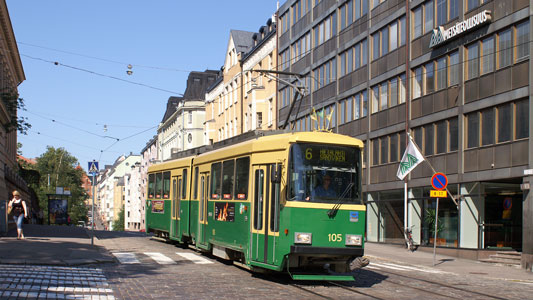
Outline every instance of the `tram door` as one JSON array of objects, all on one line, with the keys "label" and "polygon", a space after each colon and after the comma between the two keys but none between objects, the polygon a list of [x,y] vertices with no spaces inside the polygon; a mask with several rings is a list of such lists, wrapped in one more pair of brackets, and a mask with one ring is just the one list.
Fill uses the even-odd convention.
[{"label": "tram door", "polygon": [[179,238],[180,232],[179,227],[180,229],[180,216],[179,212],[180,208],[180,194],[182,182],[181,176],[174,176],[172,180],[172,220],[171,224],[170,235],[173,237]]},{"label": "tram door", "polygon": [[202,245],[207,246],[207,239],[206,234],[208,221],[207,218],[207,209],[208,197],[209,193],[208,191],[209,173],[201,174],[200,182],[200,186],[201,190],[198,210],[199,214],[198,231],[198,243]]},{"label": "tram door", "polygon": [[[252,222],[251,227],[251,258],[254,261],[270,264],[274,264],[274,252],[277,235],[277,226],[279,217],[276,204],[271,207],[272,203],[277,203],[277,195],[271,196],[278,193],[272,193],[271,188],[273,187],[270,178],[270,165],[253,166],[253,190],[251,218]],[[272,207],[276,208],[271,211]],[[274,211],[277,213],[271,214]]]}]

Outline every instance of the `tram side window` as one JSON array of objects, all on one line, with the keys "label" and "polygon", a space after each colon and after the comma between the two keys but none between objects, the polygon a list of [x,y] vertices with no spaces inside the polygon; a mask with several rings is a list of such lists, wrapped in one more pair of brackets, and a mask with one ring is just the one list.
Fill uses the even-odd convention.
[{"label": "tram side window", "polygon": [[222,174],[222,191],[223,199],[230,199],[232,198],[233,190],[233,186],[235,170],[235,161],[233,160],[223,161]]},{"label": "tram side window", "polygon": [[211,174],[210,195],[210,199],[220,199],[221,193],[221,167],[222,167],[221,163],[213,163],[211,169]]},{"label": "tram side window", "polygon": [[181,199],[186,199],[187,187],[187,169],[184,169],[183,172],[183,181],[182,188],[181,186],[182,192]]},{"label": "tram side window", "polygon": [[165,199],[169,199],[170,197],[170,172],[164,172],[163,175],[163,198]]},{"label": "tram side window", "polygon": [[155,174],[149,174],[148,183],[148,198],[154,198],[155,184]]},{"label": "tram side window", "polygon": [[255,170],[255,184],[254,207],[254,229],[259,230],[263,230],[263,204],[264,196],[263,192],[264,178],[264,170]]},{"label": "tram side window", "polygon": [[[280,188],[280,183],[272,183],[271,186],[271,202],[270,209],[271,207],[270,216],[270,231],[275,232],[279,232],[279,210]],[[273,164],[272,166],[271,164],[271,174],[275,171],[277,165]]]},{"label": "tram side window", "polygon": [[198,199],[198,184],[199,172],[199,168],[197,167],[195,167],[194,182],[194,199]]},{"label": "tram side window", "polygon": [[249,179],[249,175],[250,157],[244,157],[236,160],[236,169],[235,190],[234,199],[242,200],[246,200],[248,191]]},{"label": "tram side window", "polygon": [[162,173],[158,173],[156,174],[155,187],[155,198],[157,199],[161,199],[162,197],[163,176],[163,174]]}]

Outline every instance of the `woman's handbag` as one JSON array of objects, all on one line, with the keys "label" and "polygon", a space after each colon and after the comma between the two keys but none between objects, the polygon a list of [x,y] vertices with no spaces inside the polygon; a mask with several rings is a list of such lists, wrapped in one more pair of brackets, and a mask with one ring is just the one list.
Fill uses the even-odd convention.
[{"label": "woman's handbag", "polygon": [[8,213],[7,211],[8,215],[11,213],[12,209],[12,205],[8,205]]}]

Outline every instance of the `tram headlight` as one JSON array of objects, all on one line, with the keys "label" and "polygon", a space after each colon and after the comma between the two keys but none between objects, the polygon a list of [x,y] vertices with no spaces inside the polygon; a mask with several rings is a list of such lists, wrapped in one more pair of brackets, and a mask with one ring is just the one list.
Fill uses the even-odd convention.
[{"label": "tram headlight", "polygon": [[347,234],[346,236],[345,245],[350,246],[361,246],[362,244],[362,236],[360,235]]},{"label": "tram headlight", "polygon": [[311,244],[312,242],[312,233],[306,233],[296,232],[294,236],[294,242],[297,244]]}]

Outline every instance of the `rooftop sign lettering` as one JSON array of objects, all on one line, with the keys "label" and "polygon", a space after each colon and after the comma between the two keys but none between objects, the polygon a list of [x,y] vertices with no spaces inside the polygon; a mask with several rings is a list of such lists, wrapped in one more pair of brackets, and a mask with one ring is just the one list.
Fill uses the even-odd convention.
[{"label": "rooftop sign lettering", "polygon": [[485,10],[461,22],[458,22],[446,30],[441,26],[433,30],[433,34],[430,41],[429,48],[433,48],[462,33],[470,30],[491,21],[491,16],[489,10]]}]

